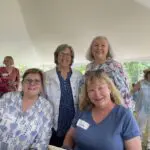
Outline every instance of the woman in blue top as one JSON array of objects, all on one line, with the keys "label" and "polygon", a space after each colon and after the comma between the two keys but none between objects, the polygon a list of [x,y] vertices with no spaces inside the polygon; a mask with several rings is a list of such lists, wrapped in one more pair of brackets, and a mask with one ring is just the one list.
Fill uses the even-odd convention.
[{"label": "woman in blue top", "polygon": [[77,113],[73,121],[72,126],[69,130],[65,138],[64,143],[64,147],[71,148],[75,150],[125,150],[123,149],[130,150],[141,150],[140,132],[137,124],[129,109],[128,109],[118,104],[122,103],[121,102],[121,98],[119,93],[113,83],[104,72],[100,72],[100,70],[95,71],[91,71],[87,72],[85,82],[84,95],[83,93],[81,99],[80,108],[81,112]]}]

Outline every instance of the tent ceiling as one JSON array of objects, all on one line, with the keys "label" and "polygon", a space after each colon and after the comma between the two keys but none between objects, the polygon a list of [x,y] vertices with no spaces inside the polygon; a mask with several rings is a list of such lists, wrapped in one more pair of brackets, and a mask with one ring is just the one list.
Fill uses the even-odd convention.
[{"label": "tent ceiling", "polygon": [[150,60],[150,6],[149,0],[74,0],[12,0],[14,1],[6,0],[0,0],[0,49],[0,58],[1,62],[5,55],[11,55],[14,57],[17,64],[37,65],[42,64],[53,64],[53,52],[59,44],[66,43],[72,45],[75,51],[75,63],[85,63],[85,53],[93,37],[99,35],[104,35],[108,37],[114,51],[115,58],[122,61],[127,60],[133,60],[137,59]]}]

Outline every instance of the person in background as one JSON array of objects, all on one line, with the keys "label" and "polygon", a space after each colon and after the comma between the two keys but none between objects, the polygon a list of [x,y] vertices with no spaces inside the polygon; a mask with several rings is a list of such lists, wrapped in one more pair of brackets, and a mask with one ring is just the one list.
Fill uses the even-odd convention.
[{"label": "person in background", "polygon": [[80,111],[76,115],[74,119],[71,127],[66,135],[63,146],[63,148],[77,150],[141,150],[140,132],[137,124],[130,110],[121,105],[121,99],[120,92],[116,88],[114,84],[108,76],[104,72],[100,72],[100,69],[95,71],[89,71],[86,73],[84,90],[81,92],[84,92],[81,100],[80,101]]},{"label": "person in background", "polygon": [[86,58],[90,61],[92,62],[88,64],[86,68],[86,71],[92,70],[96,70],[100,69],[107,73],[108,75],[112,80],[120,92],[122,97],[123,97],[124,103],[125,106],[131,108],[132,110],[132,104],[130,91],[128,82],[125,73],[121,64],[113,59],[112,50],[109,42],[107,38],[103,36],[96,36],[91,43],[90,47],[87,52]]},{"label": "person in background", "polygon": [[[146,150],[150,150],[150,68],[143,70],[144,74],[144,79],[140,81],[135,85],[136,87],[135,89],[134,87],[133,98],[135,101],[135,110],[137,114],[137,120],[142,134],[142,138],[143,146],[144,148],[145,146]],[[146,136],[146,140],[145,138]]]},{"label": "person in background", "polygon": [[67,44],[63,44],[58,46],[54,53],[54,59],[56,66],[56,67],[49,71],[45,72],[45,94],[47,99],[52,102],[52,103],[54,107],[54,126],[52,134],[52,137],[50,141],[50,144],[56,146],[61,147],[63,143],[64,138],[67,131],[69,129],[76,110],[77,110],[79,101],[78,100],[80,81],[82,77],[82,74],[78,71],[71,68],[74,58],[74,52],[72,47]]},{"label": "person in background", "polygon": [[17,91],[19,86],[20,80],[19,70],[12,65],[14,65],[14,61],[12,56],[6,56],[4,59],[3,64],[6,66],[4,67],[0,67],[0,95],[1,97],[4,93],[13,91]]},{"label": "person in background", "polygon": [[43,86],[43,74],[41,70],[34,68],[25,71],[22,81],[22,92],[11,92],[4,94],[3,95],[0,99],[0,150],[26,150],[30,149],[39,150],[47,150],[48,148],[49,140],[51,136],[51,129],[53,125],[53,108],[51,104],[44,98],[40,96]]}]

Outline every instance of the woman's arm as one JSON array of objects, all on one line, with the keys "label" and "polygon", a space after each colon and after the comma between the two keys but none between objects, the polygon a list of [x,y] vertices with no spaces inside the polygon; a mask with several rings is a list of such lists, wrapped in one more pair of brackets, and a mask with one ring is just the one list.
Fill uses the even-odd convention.
[{"label": "woman's arm", "polygon": [[122,137],[125,145],[125,149],[128,150],[142,150],[140,137],[140,133],[141,135],[139,127],[135,119],[135,118],[129,109],[126,109],[124,115],[122,116],[123,120],[121,121],[123,121],[122,132]]},{"label": "woman's arm", "polygon": [[73,148],[75,143],[74,144],[73,135],[74,137],[75,128],[71,127],[67,133],[64,140],[63,147],[65,148],[69,148],[67,149],[72,148]]},{"label": "woman's arm", "polygon": [[142,150],[141,141],[139,136],[133,138],[129,140],[126,140],[125,142],[125,149],[128,150]]}]

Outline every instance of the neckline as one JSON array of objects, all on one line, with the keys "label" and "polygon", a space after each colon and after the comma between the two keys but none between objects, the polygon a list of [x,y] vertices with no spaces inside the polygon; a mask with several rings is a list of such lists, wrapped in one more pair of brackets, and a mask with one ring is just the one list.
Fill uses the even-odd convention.
[{"label": "neckline", "polygon": [[14,67],[11,68],[11,72],[10,70],[9,72],[6,66],[5,69],[8,74],[8,75],[12,74],[12,73],[14,69]]},{"label": "neckline", "polygon": [[116,104],[108,114],[104,119],[97,123],[95,122],[92,116],[92,111],[90,111],[90,117],[92,121],[93,124],[95,125],[99,125],[104,123],[107,119],[107,117],[108,119],[110,115],[117,109],[119,105]]}]

